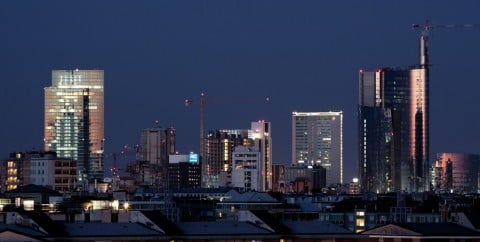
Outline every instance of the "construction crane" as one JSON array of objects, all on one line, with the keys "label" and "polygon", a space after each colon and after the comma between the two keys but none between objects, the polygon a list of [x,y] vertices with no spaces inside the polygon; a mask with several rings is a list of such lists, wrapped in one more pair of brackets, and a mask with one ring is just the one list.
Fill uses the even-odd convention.
[{"label": "construction crane", "polygon": [[[430,65],[429,56],[429,41],[430,33],[433,29],[442,28],[469,28],[480,27],[480,24],[431,24],[428,20],[423,24],[412,24],[411,27],[414,30],[421,29],[420,42],[420,48],[419,52],[420,56],[420,61],[419,65],[421,69],[424,69],[425,80],[428,86],[429,78],[429,69]],[[423,168],[423,175],[428,169],[428,165],[426,161],[424,167],[419,169],[421,171],[419,172],[416,171],[418,167],[414,163],[413,173],[415,177],[414,180],[414,186],[416,186],[417,178],[421,178],[416,175],[420,173]],[[426,131],[428,134],[428,124],[426,127]],[[428,157],[428,149],[426,154]],[[428,117],[427,120],[428,123]]]},{"label": "construction crane", "polygon": [[[199,111],[200,119],[199,124],[200,133],[199,138],[200,136],[199,152],[201,159],[205,157],[204,150],[204,107],[207,102],[205,98],[205,93],[201,92],[198,100],[189,99],[185,99],[184,103],[187,107],[195,103],[199,103]],[[250,102],[255,102],[260,101],[269,102],[271,98],[267,97],[263,97],[261,98],[253,98],[241,99],[219,100],[209,100],[208,103],[236,103],[243,102],[241,103]]]},{"label": "construction crane", "polygon": [[427,20],[425,24],[412,24],[412,26],[411,26],[413,30],[420,29],[422,30],[420,40],[420,67],[423,68],[428,68],[429,64],[428,42],[429,40],[430,32],[432,29],[441,28],[469,28],[480,27],[480,24],[432,24]]},{"label": "construction crane", "polygon": [[185,99],[185,106],[189,107],[192,103],[197,102],[199,103],[200,113],[200,138],[200,143],[199,147],[200,159],[204,158],[204,113],[205,97],[205,93],[201,91],[199,100],[197,101],[195,101],[191,99]]}]

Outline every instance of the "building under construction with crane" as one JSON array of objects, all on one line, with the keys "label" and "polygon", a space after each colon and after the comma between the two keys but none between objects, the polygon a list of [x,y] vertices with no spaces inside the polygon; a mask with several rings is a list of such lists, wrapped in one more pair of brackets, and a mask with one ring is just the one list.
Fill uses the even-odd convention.
[{"label": "building under construction with crane", "polygon": [[394,67],[382,68],[372,71],[360,70],[359,75],[358,137],[358,168],[361,190],[365,192],[419,192],[431,190],[430,180],[429,143],[429,70],[430,66],[428,42],[431,30],[441,28],[466,28],[479,27],[479,24],[452,24],[446,25],[430,24],[427,20],[426,24],[413,24],[412,29],[421,31],[419,42],[419,62],[416,66],[404,67]]},{"label": "building under construction with crane", "polygon": [[271,173],[271,159],[272,155],[271,150],[270,123],[265,121],[251,122],[252,129],[210,130],[205,138],[204,117],[205,104],[222,103],[241,103],[270,102],[270,97],[238,99],[222,100],[206,100],[205,93],[201,92],[199,100],[187,99],[184,102],[187,107],[193,104],[198,104],[200,117],[199,128],[199,149],[200,161],[202,169],[202,187],[209,188],[225,187],[231,185],[232,158],[232,154],[237,146],[254,147],[258,148],[262,155],[260,161],[262,167],[259,167],[259,172],[263,172],[260,179],[261,189],[265,191],[271,189]]},{"label": "building under construction with crane", "polygon": [[403,191],[408,192],[421,192],[429,190],[429,80],[428,35],[429,26],[425,26],[425,30],[420,37],[419,50],[419,64],[414,66],[380,68],[373,71],[360,70],[359,75],[358,137],[359,164],[358,168],[361,191],[366,192],[374,192],[379,193]]},{"label": "building under construction with crane", "polygon": [[428,44],[431,30],[441,28],[479,28],[479,24],[450,24],[446,25],[432,24],[427,21],[426,24],[413,24],[412,29],[421,31],[419,42],[419,62],[416,66],[404,67],[394,67],[382,68],[372,71],[360,70],[359,75],[358,137],[358,173],[360,181],[360,187],[363,192],[419,192],[431,190],[430,176],[429,145],[429,71],[430,65]]}]

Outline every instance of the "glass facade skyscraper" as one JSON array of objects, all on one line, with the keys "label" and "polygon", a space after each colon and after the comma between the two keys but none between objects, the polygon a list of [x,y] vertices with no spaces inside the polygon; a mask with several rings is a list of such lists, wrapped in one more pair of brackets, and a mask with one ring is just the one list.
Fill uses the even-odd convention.
[{"label": "glass facade skyscraper", "polygon": [[52,70],[52,86],[44,88],[45,99],[44,132],[44,147],[45,151],[55,151],[58,157],[70,158],[77,161],[78,172],[77,176],[80,183],[97,179],[103,179],[104,169],[104,74],[103,70],[75,70]]},{"label": "glass facade skyscraper", "polygon": [[374,71],[359,71],[359,94],[358,125],[359,137],[358,141],[359,157],[359,164],[358,169],[361,188],[363,192],[379,192],[402,191],[413,192],[429,190],[428,174],[429,160],[429,118],[428,69],[426,65],[419,67],[393,68],[384,68]]},{"label": "glass facade skyscraper", "polygon": [[341,110],[337,112],[292,112],[292,160],[293,164],[311,166],[320,165],[326,169],[326,181],[327,185],[343,183],[343,114]]}]

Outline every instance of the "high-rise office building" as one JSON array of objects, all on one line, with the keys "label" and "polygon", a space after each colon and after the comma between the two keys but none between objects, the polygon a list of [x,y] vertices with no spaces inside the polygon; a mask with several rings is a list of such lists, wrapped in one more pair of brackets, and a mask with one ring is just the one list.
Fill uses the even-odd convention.
[{"label": "high-rise office building", "polygon": [[422,67],[407,67],[405,68],[383,68],[373,71],[360,71],[359,76],[358,140],[359,158],[358,172],[359,170],[360,187],[363,192],[376,192],[403,191],[412,192],[425,191],[429,189],[428,175],[429,167],[428,155],[429,151],[429,125],[428,107],[429,103],[427,69]]},{"label": "high-rise office building", "polygon": [[292,163],[296,165],[303,165],[307,166],[320,165],[326,169],[326,181],[327,185],[343,183],[343,114],[341,110],[336,112],[292,112]]},{"label": "high-rise office building", "polygon": [[44,145],[45,151],[55,151],[58,157],[70,158],[77,161],[77,175],[79,182],[85,184],[85,182],[103,178],[104,170],[104,74],[103,70],[75,70],[52,70],[52,86],[45,88]]},{"label": "high-rise office building", "polygon": [[364,192],[382,192],[395,191],[418,192],[430,190],[429,177],[429,72],[428,35],[421,34],[419,45],[419,65],[405,68],[382,68],[375,71],[366,71],[360,70],[359,77],[358,135],[358,166],[360,189]]},{"label": "high-rise office building", "polygon": [[436,192],[445,193],[456,193],[460,194],[471,193],[479,193],[479,185],[480,159],[480,155],[476,154],[448,153],[440,153],[436,155],[436,159],[434,167],[434,176],[432,180],[433,187]]},{"label": "high-rise office building", "polygon": [[144,129],[141,134],[139,150],[139,157],[136,158],[140,161],[145,162],[148,170],[146,173],[150,174],[150,177],[144,177],[149,184],[159,187],[166,187],[168,180],[168,173],[169,156],[175,154],[176,150],[175,143],[175,129],[171,127],[169,128],[156,128]]}]

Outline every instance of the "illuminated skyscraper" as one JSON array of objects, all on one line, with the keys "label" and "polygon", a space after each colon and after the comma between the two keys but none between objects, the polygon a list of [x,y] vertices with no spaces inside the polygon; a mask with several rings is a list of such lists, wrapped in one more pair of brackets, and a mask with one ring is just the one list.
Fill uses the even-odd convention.
[{"label": "illuminated skyscraper", "polygon": [[77,161],[78,175],[78,179],[81,183],[87,180],[91,181],[103,178],[104,169],[104,74],[103,70],[80,70],[52,70],[52,86],[44,89],[45,96],[44,137],[44,147],[45,151],[55,151],[59,157],[70,158]]},{"label": "illuminated skyscraper", "polygon": [[393,68],[382,68],[375,71],[360,71],[359,76],[358,142],[359,156],[359,170],[360,187],[363,192],[380,192],[399,191],[416,192],[427,191],[429,187],[428,177],[429,165],[429,122],[428,107],[429,103],[428,84],[428,69],[426,64],[419,67]]},{"label": "illuminated skyscraper", "polygon": [[343,183],[343,117],[342,111],[337,112],[292,112],[292,160],[293,164],[311,166],[316,165],[320,165],[326,169],[326,181],[327,185]]}]

